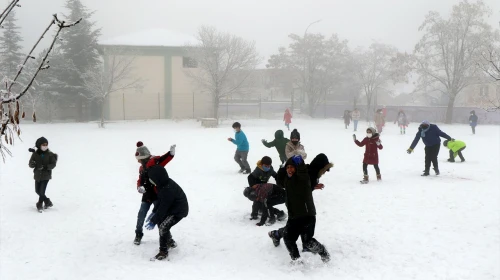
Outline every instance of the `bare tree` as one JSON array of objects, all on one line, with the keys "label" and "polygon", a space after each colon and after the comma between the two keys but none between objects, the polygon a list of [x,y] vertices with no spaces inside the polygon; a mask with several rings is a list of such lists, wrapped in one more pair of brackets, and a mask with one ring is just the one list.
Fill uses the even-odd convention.
[{"label": "bare tree", "polygon": [[142,82],[141,78],[134,75],[134,66],[135,56],[127,55],[122,51],[118,49],[105,49],[104,63],[100,65],[98,69],[93,69],[86,72],[84,76],[84,85],[89,93],[85,97],[98,103],[100,107],[101,117],[99,127],[104,128],[105,123],[104,108],[105,102],[110,94],[114,92],[132,89],[138,90],[142,89]]},{"label": "bare tree", "polygon": [[[60,21],[55,13],[52,19],[47,27],[26,57],[23,63],[20,67],[15,77],[12,79],[7,78],[6,86],[6,90],[0,91],[0,154],[5,162],[5,156],[11,154],[6,145],[12,145],[14,141],[14,135],[20,136],[21,132],[20,127],[20,118],[24,117],[25,113],[21,111],[22,106],[19,101],[31,88],[37,76],[41,71],[49,68],[49,62],[47,59],[57,40],[62,30],[73,26],[79,23],[79,21],[68,25],[65,21]],[[50,46],[32,75],[27,80],[27,84],[22,86],[22,90],[14,92],[13,85],[20,85],[20,78],[23,71],[29,61],[36,58],[32,55],[43,38],[54,25],[57,26],[56,32],[52,39]],[[0,16],[0,23],[4,21],[5,19],[14,8],[19,6],[18,4],[19,0],[13,0]],[[33,112],[33,121],[36,121],[36,116]]]},{"label": "bare tree", "polygon": [[408,70],[402,62],[405,60],[398,58],[403,54],[399,54],[396,48],[392,46],[378,43],[373,43],[368,50],[358,49],[354,57],[357,64],[355,71],[360,81],[366,99],[367,107],[366,115],[367,121],[370,121],[372,104],[378,92],[384,89],[387,84],[392,81],[393,83],[405,80]]},{"label": "bare tree", "polygon": [[452,123],[453,109],[456,98],[464,88],[477,82],[477,61],[482,52],[482,48],[488,44],[487,40],[491,37],[491,26],[486,23],[485,19],[489,11],[488,7],[480,0],[474,3],[464,0],[455,5],[449,18],[444,20],[438,12],[430,12],[419,29],[425,33],[415,48],[415,67],[420,77],[419,84],[433,91],[438,91],[448,96],[448,104],[445,123]]},{"label": "bare tree", "polygon": [[487,50],[483,52],[481,58],[478,62],[479,68],[484,72],[486,77],[488,80],[496,82],[496,86],[497,88],[491,96],[490,94],[486,95],[480,96],[481,107],[488,111],[493,111],[500,110],[500,49],[498,37],[500,37],[497,31],[495,43],[497,44],[492,44]]},{"label": "bare tree", "polygon": [[187,46],[186,51],[190,58],[197,64],[197,68],[189,68],[185,73],[196,82],[200,89],[210,94],[213,102],[213,117],[218,119],[218,110],[221,99],[225,98],[234,94],[243,92],[251,86],[248,82],[250,76],[260,62],[261,58],[256,49],[254,42],[247,41],[235,35],[218,31],[214,27],[202,26],[199,30],[197,36],[199,43],[196,45]]}]

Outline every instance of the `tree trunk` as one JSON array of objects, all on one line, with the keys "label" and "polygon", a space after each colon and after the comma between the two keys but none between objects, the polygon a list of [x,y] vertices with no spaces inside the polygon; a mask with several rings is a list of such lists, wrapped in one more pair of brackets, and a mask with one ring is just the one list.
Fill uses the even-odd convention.
[{"label": "tree trunk", "polygon": [[214,97],[213,100],[213,118],[214,118],[218,120],[218,115],[219,117],[218,111],[220,102],[219,97]]},{"label": "tree trunk", "polygon": [[449,98],[446,114],[445,124],[451,124],[453,119],[453,114],[454,104],[456,96],[457,95],[451,95]]},{"label": "tree trunk", "polygon": [[104,120],[104,101],[103,101],[99,103],[100,107],[101,118],[100,123],[100,127],[103,128],[105,127]]}]

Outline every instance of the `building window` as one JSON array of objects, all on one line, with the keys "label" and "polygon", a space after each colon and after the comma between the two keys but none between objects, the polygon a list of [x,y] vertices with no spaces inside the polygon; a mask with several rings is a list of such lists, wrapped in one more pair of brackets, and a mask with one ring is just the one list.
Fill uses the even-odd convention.
[{"label": "building window", "polygon": [[192,58],[188,57],[183,57],[183,68],[197,68],[198,64],[196,60]]}]

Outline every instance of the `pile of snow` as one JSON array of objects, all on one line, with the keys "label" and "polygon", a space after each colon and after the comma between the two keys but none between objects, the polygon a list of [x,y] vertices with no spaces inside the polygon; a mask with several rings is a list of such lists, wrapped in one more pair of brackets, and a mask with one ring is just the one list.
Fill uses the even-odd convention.
[{"label": "pile of snow", "polygon": [[[230,123],[216,129],[204,129],[194,121],[175,122],[165,121],[133,122],[109,124],[106,129],[99,129],[93,124],[23,124],[23,142],[18,141],[13,150],[14,156],[0,165],[0,279],[160,279],[172,277],[176,279],[395,279],[466,279],[500,279],[500,201],[499,178],[500,130],[498,126],[479,126],[474,136],[467,125],[439,126],[448,134],[467,143],[464,153],[467,163],[446,163],[447,150],[442,148],[440,156],[441,176],[420,177],[424,159],[423,144],[419,143],[412,156],[405,153],[413,138],[416,127],[411,125],[407,135],[400,135],[397,126],[389,123],[381,138],[385,149],[379,152],[383,182],[361,185],[363,149],[353,143],[351,129],[345,130],[341,121],[294,120],[293,127],[298,128],[310,160],[318,153],[324,152],[336,166],[320,180],[327,186],[324,190],[314,192],[317,214],[316,238],[329,249],[333,260],[325,266],[316,255],[301,253],[307,264],[299,269],[290,267],[288,253],[283,244],[275,248],[267,235],[268,231],[286,225],[281,221],[273,226],[258,227],[249,218],[252,204],[241,194],[247,183],[246,177],[237,173],[239,168],[233,160],[234,146],[225,139],[234,135]],[[185,191],[190,203],[190,215],[172,228],[172,234],[179,247],[170,251],[169,261],[149,261],[158,251],[158,229],[146,232],[140,247],[133,244],[135,225],[141,198],[135,187],[138,168],[134,155],[136,144],[140,139],[156,155],[167,152],[171,144],[177,144],[176,156],[167,166],[168,173]],[[28,167],[29,149],[41,135],[47,137],[51,148],[60,156],[47,192],[55,206],[41,214],[37,212],[32,172]],[[267,149],[260,143],[261,139],[271,140],[276,129],[285,129],[281,121],[248,120],[241,123],[251,145],[249,160],[252,165],[264,155],[271,155],[276,168],[280,159],[275,149]],[[362,128],[357,134],[360,139],[365,134]],[[374,178],[374,170],[370,167],[370,175]]]},{"label": "pile of snow", "polygon": [[197,44],[197,39],[190,35],[181,33],[175,31],[164,29],[155,28],[153,29],[145,30],[105,40],[99,42],[100,45],[118,46],[152,46],[175,47]]}]

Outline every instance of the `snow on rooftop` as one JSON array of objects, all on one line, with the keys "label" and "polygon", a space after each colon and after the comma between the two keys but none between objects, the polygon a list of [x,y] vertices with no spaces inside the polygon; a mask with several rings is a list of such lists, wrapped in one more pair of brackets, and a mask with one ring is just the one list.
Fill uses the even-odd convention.
[{"label": "snow on rooftop", "polygon": [[103,40],[99,43],[100,45],[131,46],[160,46],[171,47],[184,46],[188,44],[196,44],[197,42],[196,38],[190,35],[164,29],[150,29],[116,37],[107,40]]}]

